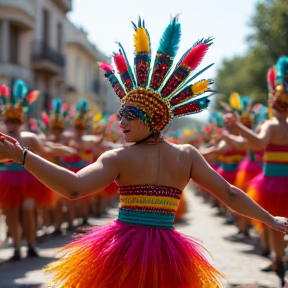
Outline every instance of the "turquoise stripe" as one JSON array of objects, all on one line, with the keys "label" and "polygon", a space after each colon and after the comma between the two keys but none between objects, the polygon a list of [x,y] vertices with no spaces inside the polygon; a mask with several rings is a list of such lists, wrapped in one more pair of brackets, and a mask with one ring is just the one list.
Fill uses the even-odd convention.
[{"label": "turquoise stripe", "polygon": [[255,154],[251,151],[250,150],[248,156],[250,161],[253,162],[255,162]]},{"label": "turquoise stripe", "polygon": [[239,164],[231,163],[220,163],[220,167],[225,171],[236,171],[238,167]]},{"label": "turquoise stripe", "polygon": [[59,159],[58,164],[61,166],[65,168],[69,168],[76,169],[82,168],[88,166],[90,163],[84,160],[79,160],[81,161],[75,162],[70,163],[60,160]]},{"label": "turquoise stripe", "polygon": [[168,214],[156,213],[145,211],[141,211],[122,208],[119,208],[118,220],[119,220],[126,223],[139,225],[142,226],[155,227],[169,229],[173,229],[173,225],[175,217],[175,214]]},{"label": "turquoise stripe", "polygon": [[25,170],[20,164],[16,163],[8,163],[10,164],[6,164],[0,165],[0,171],[20,171]]},{"label": "turquoise stripe", "polygon": [[288,165],[286,164],[267,163],[264,163],[263,168],[263,172],[265,176],[282,177],[287,177],[288,175]]}]

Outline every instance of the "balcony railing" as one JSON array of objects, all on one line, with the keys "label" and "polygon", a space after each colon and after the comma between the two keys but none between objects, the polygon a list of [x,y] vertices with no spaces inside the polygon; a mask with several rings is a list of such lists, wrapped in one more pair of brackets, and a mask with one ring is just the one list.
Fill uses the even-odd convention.
[{"label": "balcony railing", "polygon": [[38,61],[45,60],[53,63],[59,66],[60,67],[64,67],[65,63],[65,60],[64,55],[57,51],[51,48],[47,45],[42,42],[35,42],[37,43],[33,43],[32,54],[32,60],[34,61]]},{"label": "balcony railing", "polygon": [[29,15],[33,17],[35,17],[36,14],[35,7],[32,2],[31,0],[0,0],[0,6],[4,6],[21,9],[23,11]]}]

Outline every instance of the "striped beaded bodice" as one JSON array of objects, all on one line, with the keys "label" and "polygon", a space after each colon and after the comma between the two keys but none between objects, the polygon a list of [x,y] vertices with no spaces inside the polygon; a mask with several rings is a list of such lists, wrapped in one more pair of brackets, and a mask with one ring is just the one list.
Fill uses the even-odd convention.
[{"label": "striped beaded bodice", "polygon": [[143,185],[139,185],[135,186],[124,186],[119,188],[120,199],[118,220],[128,223],[145,226],[165,228],[168,229],[173,229],[173,224],[175,216],[175,213],[177,209],[182,191],[175,188],[165,186]]},{"label": "striped beaded bodice", "polygon": [[288,175],[288,145],[277,145],[271,144],[266,147],[266,148],[264,152],[263,159],[263,171],[264,175],[268,176],[279,177],[287,177]]},{"label": "striped beaded bodice", "polygon": [[237,168],[240,162],[243,160],[247,153],[245,152],[247,151],[239,151],[227,150],[225,151],[221,151],[216,154],[216,156],[217,166],[221,167],[224,171],[237,171]]}]

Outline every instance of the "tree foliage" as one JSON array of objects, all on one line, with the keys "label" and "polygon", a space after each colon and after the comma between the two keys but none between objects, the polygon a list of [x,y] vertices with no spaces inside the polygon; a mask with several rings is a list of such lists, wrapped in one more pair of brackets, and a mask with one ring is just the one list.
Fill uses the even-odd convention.
[{"label": "tree foliage", "polygon": [[225,59],[217,73],[216,82],[216,88],[220,93],[219,98],[223,100],[228,98],[232,92],[237,92],[241,95],[250,95],[254,101],[261,102],[267,105],[267,83],[266,78],[268,68],[275,64],[278,58],[284,55],[288,55],[288,0],[262,0],[257,4],[254,16],[252,18],[249,25],[252,29],[251,33],[247,38],[248,52],[244,55],[240,57],[238,56],[231,59]]}]

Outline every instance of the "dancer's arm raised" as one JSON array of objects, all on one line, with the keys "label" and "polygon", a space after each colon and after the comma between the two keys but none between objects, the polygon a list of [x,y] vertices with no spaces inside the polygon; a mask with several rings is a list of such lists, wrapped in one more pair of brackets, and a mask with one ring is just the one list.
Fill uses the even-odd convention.
[{"label": "dancer's arm raised", "polygon": [[272,134],[271,125],[271,121],[266,122],[261,126],[260,131],[258,134],[254,133],[251,129],[248,128],[238,121],[237,120],[233,114],[226,114],[224,117],[224,121],[227,126],[229,127],[233,127],[237,128],[238,131],[248,142],[249,147],[254,150],[258,151],[264,149],[271,141]]}]

